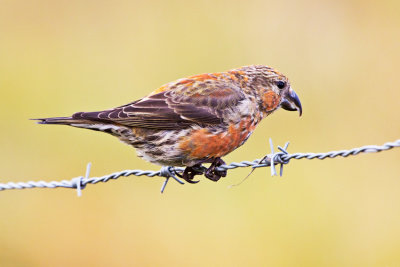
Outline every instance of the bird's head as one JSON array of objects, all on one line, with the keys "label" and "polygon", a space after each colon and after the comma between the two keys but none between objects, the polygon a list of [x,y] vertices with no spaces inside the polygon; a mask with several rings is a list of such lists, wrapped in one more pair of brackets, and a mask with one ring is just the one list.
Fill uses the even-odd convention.
[{"label": "bird's head", "polygon": [[261,65],[254,66],[246,66],[241,69],[249,79],[248,83],[251,91],[254,92],[260,106],[261,110],[268,114],[281,107],[286,110],[293,111],[298,111],[300,116],[302,115],[302,106],[298,96],[292,88],[287,77],[272,68]]}]

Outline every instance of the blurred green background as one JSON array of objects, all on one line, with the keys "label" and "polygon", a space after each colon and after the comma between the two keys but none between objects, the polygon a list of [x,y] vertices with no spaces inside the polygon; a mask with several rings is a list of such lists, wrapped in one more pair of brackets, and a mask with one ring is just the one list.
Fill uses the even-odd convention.
[{"label": "blurred green background", "polygon": [[[256,1],[216,0],[208,1],[34,1],[0,0],[0,163],[1,169],[0,182],[69,179],[84,174],[87,162],[93,163],[91,176],[99,176],[126,169],[153,169],[160,168],[136,158],[134,149],[103,133],[63,126],[41,126],[27,119],[31,118],[69,115],[77,111],[90,111],[115,107],[140,98],[164,83],[186,76],[207,72],[216,72],[251,64],[270,65],[288,76],[304,107],[303,117],[281,110],[262,122],[246,144],[225,158],[227,162],[256,159],[269,152],[268,137],[278,145],[290,140],[289,152],[323,152],[391,141],[400,138],[400,81],[400,1]],[[285,169],[284,178],[270,177],[270,169],[259,169],[242,185],[228,190],[228,186],[240,182],[251,169],[230,170],[228,177],[217,183],[204,179],[197,185],[170,183],[162,196],[159,192],[163,179],[132,176],[103,184],[88,185],[80,199],[72,189],[39,189],[0,192],[0,266],[296,266],[400,266],[400,149],[387,152],[340,159],[292,161]]]}]

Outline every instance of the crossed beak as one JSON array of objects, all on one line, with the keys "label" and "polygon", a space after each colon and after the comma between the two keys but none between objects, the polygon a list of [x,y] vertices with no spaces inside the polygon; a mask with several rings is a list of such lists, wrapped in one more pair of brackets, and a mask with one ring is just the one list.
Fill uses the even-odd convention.
[{"label": "crossed beak", "polygon": [[290,111],[294,111],[298,110],[299,112],[299,116],[303,115],[302,114],[302,108],[301,103],[298,96],[297,95],[294,90],[290,87],[282,101],[281,106],[284,109]]}]

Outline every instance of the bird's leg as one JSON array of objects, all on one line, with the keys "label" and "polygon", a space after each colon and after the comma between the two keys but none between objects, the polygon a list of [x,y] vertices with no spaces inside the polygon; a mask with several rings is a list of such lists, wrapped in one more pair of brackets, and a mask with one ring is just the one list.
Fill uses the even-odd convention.
[{"label": "bird's leg", "polygon": [[201,164],[197,164],[191,167],[186,167],[184,171],[181,176],[178,174],[179,177],[183,178],[186,182],[194,184],[194,183],[198,183],[200,181],[193,181],[194,176],[202,174],[202,172],[195,169],[199,169],[202,167]]},{"label": "bird's leg", "polygon": [[227,174],[227,170],[221,171],[215,169],[220,166],[225,164],[225,162],[219,157],[217,158],[215,158],[211,165],[206,171],[204,175],[205,175],[205,177],[213,181],[218,181],[221,177],[225,177]]}]

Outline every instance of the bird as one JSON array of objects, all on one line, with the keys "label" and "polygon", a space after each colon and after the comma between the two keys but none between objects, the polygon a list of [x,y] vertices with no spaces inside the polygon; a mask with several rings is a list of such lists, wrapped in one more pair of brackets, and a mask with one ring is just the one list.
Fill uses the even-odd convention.
[{"label": "bird", "polygon": [[[213,181],[217,181],[222,177],[226,177],[226,171],[217,170],[219,166],[225,164],[222,158],[245,143],[263,118],[268,116],[281,107],[289,111],[298,111],[302,116],[302,106],[298,96],[291,86],[287,77],[271,67],[263,65],[251,65],[241,67],[224,72],[200,74],[170,82],[160,87],[145,97],[122,106],[101,111],[89,112],[78,112],[69,117],[57,117],[34,119],[40,124],[51,124],[66,125],[104,132],[117,137],[123,142],[134,147],[139,157],[154,164],[165,166],[186,167],[179,176],[189,183],[196,183],[193,177],[204,173],[198,169],[203,168],[205,177]],[[209,168],[202,167],[203,163],[211,163]]]}]

